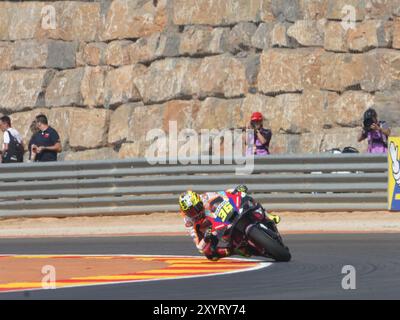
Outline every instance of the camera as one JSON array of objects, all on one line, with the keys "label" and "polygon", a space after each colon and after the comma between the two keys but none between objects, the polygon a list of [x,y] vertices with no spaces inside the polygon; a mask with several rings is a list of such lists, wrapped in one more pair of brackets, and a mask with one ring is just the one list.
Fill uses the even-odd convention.
[{"label": "camera", "polygon": [[252,129],[256,129],[257,125],[256,126],[256,121],[251,121],[251,124],[250,122]]},{"label": "camera", "polygon": [[371,127],[376,121],[377,117],[377,114],[375,110],[371,108],[364,113],[364,119],[363,123],[364,131],[369,132],[372,130]]},{"label": "camera", "polygon": [[364,119],[363,126],[364,124],[364,130],[368,132],[372,130],[371,127],[374,123],[374,119],[370,118],[366,118],[368,119]]}]

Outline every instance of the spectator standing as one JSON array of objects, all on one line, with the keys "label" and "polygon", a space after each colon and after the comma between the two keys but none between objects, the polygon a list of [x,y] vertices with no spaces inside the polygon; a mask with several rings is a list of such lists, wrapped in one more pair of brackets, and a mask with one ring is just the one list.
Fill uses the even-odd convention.
[{"label": "spectator standing", "polygon": [[263,123],[264,117],[260,112],[256,112],[252,114],[250,123],[248,127],[250,131],[247,138],[247,155],[252,155],[263,156],[271,154],[269,150],[270,143],[272,136],[272,131],[263,127]]},{"label": "spectator standing", "polygon": [[378,121],[378,116],[376,110],[370,107],[364,114],[364,124],[363,129],[358,139],[358,143],[366,139],[368,140],[368,153],[373,153],[377,154],[382,153],[387,153],[388,147],[388,138],[391,134],[391,130],[388,124],[384,121]]},{"label": "spectator standing", "polygon": [[29,157],[28,162],[35,162],[37,153],[35,152],[38,150],[32,150],[32,147],[34,140],[35,135],[39,132],[39,130],[37,126],[36,120],[32,121],[32,122],[30,126],[30,130],[32,134],[29,142],[28,149],[29,153]]},{"label": "spectator standing", "polygon": [[30,142],[31,146],[31,152],[36,162],[42,162],[57,161],[57,154],[61,152],[62,148],[59,135],[56,130],[48,125],[48,120],[46,116],[40,113],[35,119],[37,127],[39,131],[33,135]]},{"label": "spectator standing", "polygon": [[9,116],[4,116],[0,118],[0,127],[4,134],[3,138],[2,159],[2,163],[14,163],[23,162],[24,148],[22,138],[19,132],[15,129],[11,127],[11,120]]}]

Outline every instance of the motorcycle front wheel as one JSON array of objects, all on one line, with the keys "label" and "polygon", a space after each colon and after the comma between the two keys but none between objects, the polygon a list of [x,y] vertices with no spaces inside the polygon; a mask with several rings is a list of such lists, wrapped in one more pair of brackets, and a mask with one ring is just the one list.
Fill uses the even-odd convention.
[{"label": "motorcycle front wheel", "polygon": [[268,255],[278,262],[289,262],[291,259],[291,255],[288,248],[284,246],[276,240],[271,237],[266,231],[262,230],[259,226],[255,226],[249,231],[248,236],[250,240],[260,247],[264,248]]}]

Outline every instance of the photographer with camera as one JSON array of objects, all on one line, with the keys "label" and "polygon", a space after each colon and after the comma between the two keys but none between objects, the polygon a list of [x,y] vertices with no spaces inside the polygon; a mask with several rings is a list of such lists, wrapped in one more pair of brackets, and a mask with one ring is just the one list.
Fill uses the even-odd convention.
[{"label": "photographer with camera", "polygon": [[252,114],[250,123],[247,129],[250,129],[250,133],[247,138],[247,155],[254,155],[261,156],[270,154],[269,147],[272,136],[271,130],[263,128],[263,123],[264,117],[260,112],[256,112]]},{"label": "photographer with camera", "polygon": [[387,141],[391,133],[391,130],[388,125],[385,121],[378,121],[378,117],[377,113],[374,109],[370,108],[364,114],[363,129],[358,139],[358,143],[368,138],[368,153],[387,153],[388,147]]}]

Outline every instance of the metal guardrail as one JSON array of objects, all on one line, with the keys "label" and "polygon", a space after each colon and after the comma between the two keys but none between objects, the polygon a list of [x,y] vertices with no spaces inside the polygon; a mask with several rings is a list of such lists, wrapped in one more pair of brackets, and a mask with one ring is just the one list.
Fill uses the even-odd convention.
[{"label": "metal guardrail", "polygon": [[[222,159],[220,165],[204,164],[193,165],[171,164],[150,165],[145,159],[138,159],[111,161],[80,161],[51,163],[15,164],[0,165],[0,217],[29,216],[58,216],[81,215],[120,214],[178,211],[177,198],[182,191],[190,189],[200,192],[224,190],[239,184],[246,184],[255,198],[264,204],[267,209],[278,211],[321,211],[386,210],[387,184],[387,158],[383,155],[349,154],[323,154],[319,155],[290,155],[256,158],[253,175],[236,175],[235,170],[241,166],[228,164]],[[204,159],[186,159],[192,163],[196,160],[206,162]]]}]

